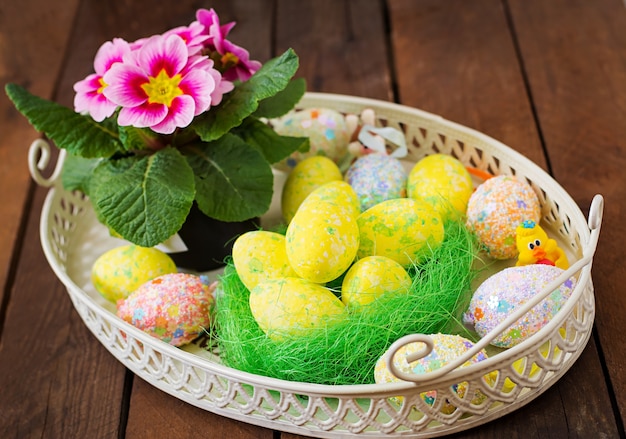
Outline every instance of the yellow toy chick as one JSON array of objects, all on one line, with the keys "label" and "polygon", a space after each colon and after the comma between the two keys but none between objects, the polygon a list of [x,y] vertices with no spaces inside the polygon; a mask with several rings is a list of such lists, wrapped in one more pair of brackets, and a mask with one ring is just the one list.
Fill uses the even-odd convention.
[{"label": "yellow toy chick", "polygon": [[528,220],[519,225],[516,229],[516,245],[519,252],[518,260],[516,266],[535,264],[546,264],[555,266],[566,270],[569,266],[568,260],[563,250],[559,248],[555,240],[549,238],[544,230],[537,224],[533,221]]}]

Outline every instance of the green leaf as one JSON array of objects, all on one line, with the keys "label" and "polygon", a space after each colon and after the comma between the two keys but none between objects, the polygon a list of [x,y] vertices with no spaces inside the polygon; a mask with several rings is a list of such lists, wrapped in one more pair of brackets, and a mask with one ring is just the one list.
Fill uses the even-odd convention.
[{"label": "green leaf", "polygon": [[15,84],[7,84],[5,90],[8,96],[13,102],[16,107],[38,131],[45,133],[59,147],[65,149],[71,154],[88,158],[101,157],[108,157],[119,151],[123,151],[123,146],[119,140],[113,124],[101,123],[96,122],[90,117],[79,114],[70,109],[53,102],[40,98],[31,94],[24,88]]},{"label": "green leaf", "polygon": [[276,118],[284,115],[294,108],[296,104],[300,101],[306,90],[306,82],[304,78],[297,78],[290,81],[286,88],[275,95],[260,102],[258,108],[253,115],[258,118]]},{"label": "green leaf", "polygon": [[129,241],[141,246],[150,247],[163,242],[179,230],[186,219],[194,199],[195,189],[193,171],[179,151],[173,148],[165,148],[152,155],[140,157],[136,156],[101,162],[95,169],[90,188],[90,197],[97,214],[110,229]]},{"label": "green leaf", "polygon": [[156,150],[163,146],[160,142],[158,134],[147,128],[138,128],[131,126],[119,126],[119,137],[126,151],[135,151],[149,149]]},{"label": "green leaf", "polygon": [[259,150],[270,164],[278,162],[296,151],[305,152],[309,150],[309,139],[305,137],[296,137],[282,136],[276,133],[271,127],[252,117],[248,117],[241,126],[234,130],[233,132],[242,138],[245,142]]},{"label": "green leaf", "polygon": [[196,118],[192,125],[202,140],[207,141],[215,140],[227,133],[233,128],[240,125],[244,119],[256,111],[260,101],[275,95],[286,87],[297,70],[298,66],[298,57],[292,49],[288,49],[284,54],[269,61],[247,81],[240,84],[232,91],[224,96],[222,102],[216,107],[209,110]]},{"label": "green leaf", "polygon": [[88,195],[89,195],[89,186],[92,174],[95,169],[101,160],[100,158],[88,158],[79,157],[68,154],[65,159],[61,176],[63,186],[67,191],[79,190]]},{"label": "green leaf", "polygon": [[271,202],[273,190],[273,176],[271,168],[261,153],[234,135],[228,134],[218,140],[208,143],[199,143],[185,148],[185,155],[196,176],[196,199],[198,206],[207,216],[224,221],[241,221],[262,215],[268,210]]}]

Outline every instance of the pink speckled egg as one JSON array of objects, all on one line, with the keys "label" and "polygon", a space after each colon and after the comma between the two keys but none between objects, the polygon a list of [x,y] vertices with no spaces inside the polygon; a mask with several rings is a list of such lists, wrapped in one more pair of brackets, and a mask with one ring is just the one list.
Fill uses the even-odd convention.
[{"label": "pink speckled egg", "polygon": [[199,276],[183,273],[174,273],[160,276],[143,284],[127,298],[117,302],[117,315],[129,323],[151,335],[165,342],[176,346],[180,346],[188,343],[195,339],[203,329],[208,327],[210,323],[210,313],[213,302],[212,289]]},{"label": "pink speckled egg", "polygon": [[[491,276],[480,285],[474,293],[467,311],[463,317],[465,323],[473,325],[477,333],[482,337],[486,335],[512,313],[542,291],[548,285],[565,271],[557,267],[541,264],[527,265],[507,268]],[[552,292],[542,301],[502,333],[495,337],[491,344],[498,347],[510,348],[520,343],[540,330],[555,316],[571,295],[576,284],[576,279],[572,277]]]},{"label": "pink speckled egg", "polygon": [[541,213],[538,197],[529,184],[513,176],[501,175],[487,180],[479,186],[469,199],[467,211],[467,225],[477,236],[489,256],[495,259],[510,259],[516,257],[518,253],[516,245],[516,227],[525,220],[539,222]]}]

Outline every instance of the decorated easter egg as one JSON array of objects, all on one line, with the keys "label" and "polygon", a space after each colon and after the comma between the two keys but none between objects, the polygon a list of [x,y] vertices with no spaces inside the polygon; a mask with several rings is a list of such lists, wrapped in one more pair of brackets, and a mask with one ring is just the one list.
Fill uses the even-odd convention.
[{"label": "decorated easter egg", "polygon": [[355,262],[347,272],[342,283],[341,294],[341,300],[348,306],[354,306],[367,305],[383,295],[396,294],[407,294],[412,284],[412,279],[401,265],[392,259],[382,256],[368,256]]},{"label": "decorated easter egg", "polygon": [[192,274],[180,273],[173,273],[160,276],[143,284],[127,298],[117,302],[117,315],[132,325],[165,342],[179,347],[194,340],[204,328],[208,328],[210,321],[210,315],[213,298],[211,288],[203,282],[201,278]]},{"label": "decorated easter egg", "polygon": [[294,168],[299,162],[308,157],[319,155],[325,156],[338,163],[346,155],[351,134],[346,126],[345,117],[335,110],[323,108],[313,108],[299,111],[293,111],[279,119],[272,121],[275,131],[280,135],[309,138],[310,147],[308,152],[295,152],[286,159],[275,165],[280,169],[286,170]]},{"label": "decorated easter egg", "polygon": [[446,154],[433,154],[422,159],[415,164],[408,176],[407,191],[408,197],[427,201],[435,207],[443,219],[457,219],[466,213],[468,202],[473,190],[471,176],[466,168],[458,159]]},{"label": "decorated easter egg", "polygon": [[[511,314],[540,292],[565,271],[557,267],[541,264],[523,266],[509,267],[489,277],[477,288],[473,295],[468,309],[463,317],[465,323],[473,325],[477,333],[482,337],[487,334]],[[537,332],[547,324],[559,311],[571,295],[577,281],[573,276],[511,326],[494,338],[491,344],[498,347],[508,348],[517,345]]]},{"label": "decorated easter egg", "polygon": [[347,270],[353,261],[359,246],[359,231],[356,218],[350,214],[347,207],[314,199],[310,201],[306,199],[302,204],[287,228],[286,235],[286,252],[290,264],[298,276],[317,283],[324,283],[337,278]]},{"label": "decorated easter egg", "polygon": [[[410,363],[408,362],[407,357],[426,348],[425,344],[421,342],[411,342],[401,347],[394,356],[392,361],[396,368],[407,374],[422,374],[434,371],[444,366],[464,354],[475,346],[472,342],[458,335],[440,334],[430,334],[434,344],[433,350],[426,356]],[[375,380],[376,384],[382,384],[400,381],[387,367],[384,357],[380,357],[375,366]],[[460,366],[460,368],[466,367],[486,359],[487,355],[485,351],[481,350]],[[437,390],[420,393],[421,398],[429,405],[434,405],[437,398]],[[463,382],[452,386],[451,392],[456,393],[460,398],[464,398],[467,391],[467,383]],[[440,406],[443,413],[449,414],[455,411],[455,407],[447,398]],[[471,402],[479,405],[486,397],[480,391],[476,391]],[[403,397],[392,398],[398,403],[402,402]],[[493,377],[488,376],[484,378],[489,380]]]},{"label": "decorated easter egg", "polygon": [[272,339],[282,339],[303,336],[311,331],[325,328],[330,324],[340,320],[344,313],[345,306],[332,292],[320,285],[300,278],[287,277],[279,279],[272,279],[259,283],[251,292],[249,300],[251,313],[262,330]]},{"label": "decorated easter egg", "polygon": [[281,199],[281,206],[283,218],[289,224],[301,204],[308,195],[316,189],[325,184],[334,181],[342,181],[342,175],[337,165],[329,158],[322,156],[314,156],[301,161],[289,174],[284,184]]},{"label": "decorated easter egg", "polygon": [[337,180],[323,185],[313,191],[306,199],[307,204],[310,203],[319,203],[321,202],[330,203],[343,208],[347,210],[345,211],[356,219],[361,212],[359,200],[353,188],[346,182],[341,180]]},{"label": "decorated easter egg", "polygon": [[91,279],[94,286],[101,295],[114,303],[118,300],[126,297],[147,281],[164,274],[173,273],[177,271],[176,265],[166,253],[154,248],[149,248],[132,245],[124,245],[110,250],[98,257],[91,269]]},{"label": "decorated easter egg", "polygon": [[489,256],[495,259],[511,259],[518,255],[516,244],[516,227],[524,221],[530,221],[539,222],[541,213],[538,197],[529,184],[513,176],[501,175],[487,180],[478,187],[469,199],[467,211],[467,225],[477,236]]},{"label": "decorated easter egg", "polygon": [[346,173],[345,179],[352,187],[357,194],[360,202],[362,212],[377,204],[388,199],[401,198],[406,196],[407,175],[400,161],[393,157],[380,153],[368,154],[357,159],[350,167]]},{"label": "decorated easter egg", "polygon": [[267,231],[260,230],[248,232],[239,236],[233,245],[232,256],[235,268],[240,279],[250,291],[259,283],[268,279],[296,276],[288,261],[286,253],[285,236],[278,233]]},{"label": "decorated easter egg", "polygon": [[358,258],[376,255],[385,256],[394,260],[404,267],[420,262],[431,249],[435,249],[443,242],[444,234],[444,225],[438,213],[427,202],[406,198],[399,198],[385,201],[374,206],[361,214],[357,220],[360,237],[360,242],[357,254]]}]

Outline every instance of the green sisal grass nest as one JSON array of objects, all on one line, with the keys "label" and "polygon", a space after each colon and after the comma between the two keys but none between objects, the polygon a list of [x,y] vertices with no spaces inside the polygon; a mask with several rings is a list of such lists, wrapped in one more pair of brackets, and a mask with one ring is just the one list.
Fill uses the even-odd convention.
[{"label": "green sisal grass nest", "polygon": [[[259,328],[249,308],[249,292],[240,280],[233,265],[228,265],[221,280],[221,289],[216,302],[214,321],[215,325],[210,332],[222,360],[227,366],[251,373],[286,380],[320,384],[341,385],[374,383],[374,365],[393,342],[403,336],[414,333],[431,334],[441,332],[451,332],[458,324],[461,314],[467,307],[471,298],[471,281],[477,273],[471,268],[477,251],[474,236],[459,222],[449,222],[446,226],[446,236],[442,245],[424,262],[411,268],[409,272],[413,280],[410,295],[384,296],[366,307],[366,312],[353,310],[346,319],[321,331],[313,331],[305,336],[281,341],[273,341]],[[340,295],[341,278],[327,285]]]}]

